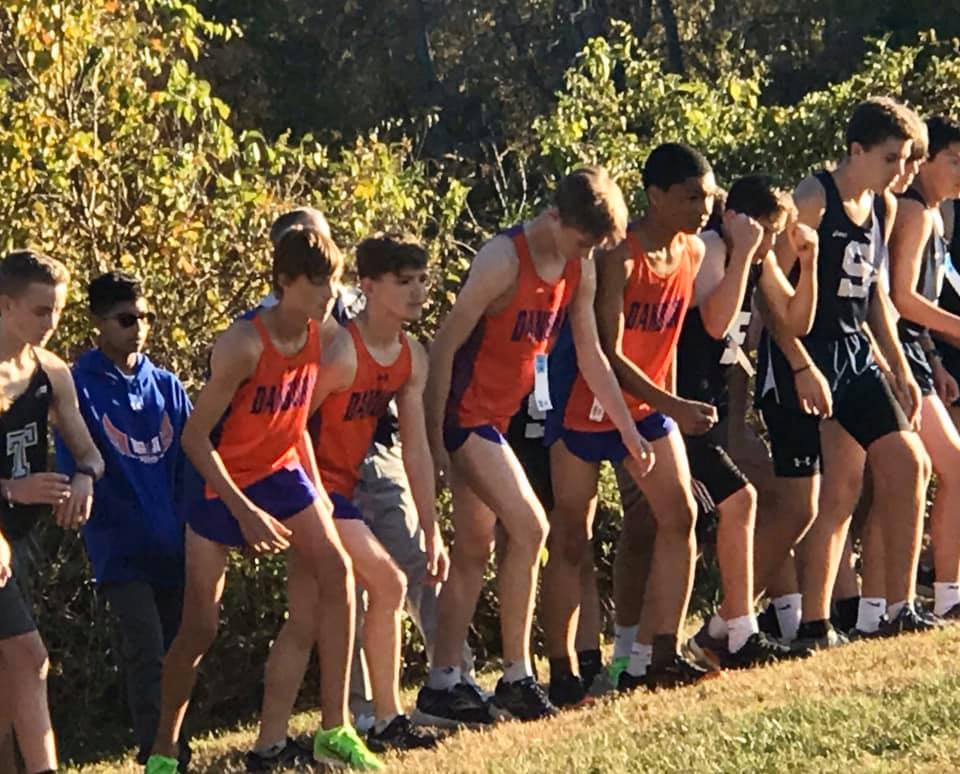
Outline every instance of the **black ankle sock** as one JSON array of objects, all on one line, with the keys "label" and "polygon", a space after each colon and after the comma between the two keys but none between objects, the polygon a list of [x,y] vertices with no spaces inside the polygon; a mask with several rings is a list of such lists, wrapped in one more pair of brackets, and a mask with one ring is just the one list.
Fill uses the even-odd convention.
[{"label": "black ankle sock", "polygon": [[834,612],[831,618],[831,623],[839,630],[846,632],[851,630],[856,626],[859,608],[860,596],[839,599],[834,602]]},{"label": "black ankle sock", "polygon": [[663,634],[659,635],[655,635],[653,640],[652,651],[651,669],[658,669],[670,664],[675,660],[678,654],[678,650],[677,637],[672,634]]},{"label": "black ankle sock", "polygon": [[816,620],[801,623],[798,632],[797,637],[801,639],[814,639],[826,636],[830,628],[830,622],[827,620]]},{"label": "black ankle sock", "polygon": [[587,681],[592,681],[595,676],[603,670],[601,650],[597,648],[577,652],[579,671],[582,680]]},{"label": "black ankle sock", "polygon": [[572,667],[569,658],[565,657],[558,658],[549,658],[551,680],[563,676],[572,675],[573,673]]}]

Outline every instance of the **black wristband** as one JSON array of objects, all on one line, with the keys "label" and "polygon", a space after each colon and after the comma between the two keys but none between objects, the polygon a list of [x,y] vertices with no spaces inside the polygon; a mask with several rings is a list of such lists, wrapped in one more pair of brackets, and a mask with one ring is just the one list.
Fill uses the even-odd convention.
[{"label": "black wristband", "polygon": [[84,465],[77,465],[75,469],[75,474],[82,474],[90,477],[93,482],[95,482],[99,479],[93,467]]}]

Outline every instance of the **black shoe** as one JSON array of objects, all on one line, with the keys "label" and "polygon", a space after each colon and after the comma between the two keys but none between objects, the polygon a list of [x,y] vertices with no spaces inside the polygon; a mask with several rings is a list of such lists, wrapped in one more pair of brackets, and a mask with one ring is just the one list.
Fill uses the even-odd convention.
[{"label": "black shoe", "polygon": [[599,649],[580,651],[577,654],[579,674],[584,690],[589,693],[598,675],[604,672],[604,668],[602,660],[602,655]]},{"label": "black shoe", "polygon": [[813,621],[800,624],[796,640],[796,647],[806,649],[810,651],[828,649],[844,645],[849,642],[847,636],[835,630],[828,621]]},{"label": "black shoe", "polygon": [[621,673],[617,686],[617,690],[621,693],[628,693],[642,687],[647,688],[646,675],[640,676],[633,675],[627,671]]},{"label": "black shoe", "polygon": [[581,678],[568,672],[551,676],[548,694],[550,702],[559,709],[573,708],[592,703],[592,699],[588,695]]},{"label": "black shoe", "polygon": [[887,637],[897,636],[906,633],[925,632],[937,629],[937,625],[920,616],[915,609],[912,603],[907,603],[900,611],[895,618],[882,623],[879,630],[882,636]]},{"label": "black shoe", "polygon": [[537,681],[532,677],[527,677],[519,681],[507,682],[502,678],[498,681],[492,703],[493,713],[507,719],[513,719],[523,721],[536,720],[550,717],[556,715],[558,711]]},{"label": "black shoe", "polygon": [[736,652],[730,653],[721,661],[721,666],[725,669],[744,669],[773,663],[793,657],[790,648],[771,639],[762,633],[754,633],[749,637],[744,645]]},{"label": "black shoe", "polygon": [[462,682],[449,689],[434,689],[427,686],[422,687],[418,694],[416,707],[411,716],[413,722],[417,724],[447,728],[455,728],[461,726],[475,728],[491,724],[493,720],[488,703],[476,688],[468,683]]},{"label": "black shoe", "polygon": [[281,749],[265,754],[250,750],[245,756],[245,767],[247,772],[263,772],[281,769],[294,768],[311,764],[313,760],[313,754],[312,749],[308,749],[302,746],[295,740],[288,737]]},{"label": "black shoe", "polygon": [[645,685],[652,690],[664,688],[673,688],[696,683],[709,676],[718,674],[704,669],[689,661],[677,653],[673,659],[659,665],[650,664],[643,679]]},{"label": "black shoe", "polygon": [[369,749],[376,753],[383,753],[392,750],[431,749],[436,747],[438,743],[437,736],[418,730],[406,715],[397,715],[382,731],[377,732],[375,726],[367,735],[366,741]]},{"label": "black shoe", "polygon": [[708,626],[705,622],[695,635],[687,641],[687,648],[696,659],[700,666],[713,671],[723,668],[723,661],[730,657],[727,638],[715,638],[710,635]]}]

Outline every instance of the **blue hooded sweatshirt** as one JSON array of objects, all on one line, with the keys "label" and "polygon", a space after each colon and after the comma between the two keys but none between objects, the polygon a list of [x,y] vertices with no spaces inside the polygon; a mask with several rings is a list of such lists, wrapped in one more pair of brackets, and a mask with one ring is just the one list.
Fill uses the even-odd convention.
[{"label": "blue hooded sweatshirt", "polygon": [[[97,348],[80,357],[73,369],[82,416],[105,462],[105,476],[95,484],[92,516],[82,531],[96,583],[144,581],[163,588],[183,585],[184,533],[184,507],[193,491],[195,473],[189,465],[179,442],[192,405],[180,380],[169,371],[155,367],[147,356],[141,354],[133,375],[125,374]],[[56,444],[58,470],[70,475],[76,465],[59,435]]]}]

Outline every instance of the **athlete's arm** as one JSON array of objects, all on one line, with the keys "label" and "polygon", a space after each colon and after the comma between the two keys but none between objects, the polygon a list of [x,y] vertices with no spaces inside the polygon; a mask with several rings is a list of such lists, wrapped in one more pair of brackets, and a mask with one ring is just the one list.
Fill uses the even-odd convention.
[{"label": "athlete's arm", "polygon": [[0,533],[0,588],[3,588],[12,576],[12,552],[9,544],[2,533]]},{"label": "athlete's arm", "polygon": [[[758,286],[766,301],[768,312],[775,317],[784,331],[800,338],[808,334],[813,324],[817,303],[817,274],[818,238],[816,230],[802,223],[791,223],[775,244],[776,257],[769,255],[764,258],[764,265],[760,275]],[[782,264],[799,262],[800,270],[797,287],[792,286],[781,268]],[[783,253],[783,260],[779,257]]]},{"label": "athlete's arm", "polygon": [[423,346],[413,338],[408,336],[412,365],[410,378],[396,396],[400,439],[403,463],[418,516],[419,522],[424,534],[427,560],[428,575],[438,583],[446,580],[449,562],[437,521],[435,503],[436,492],[433,462],[427,437],[423,398],[428,368],[428,358]]},{"label": "athlete's arm", "polygon": [[186,454],[204,480],[224,503],[237,520],[246,541],[257,552],[273,552],[287,548],[290,530],[271,516],[254,505],[234,482],[210,439],[211,432],[228,408],[238,388],[254,374],[262,351],[262,344],[252,324],[247,321],[238,321],[217,338],[210,360],[210,377],[198,396],[195,407],[184,427],[181,444]]},{"label": "athlete's arm", "polygon": [[[724,232],[730,236],[732,243],[729,260],[721,280],[712,293],[700,303],[700,314],[707,333],[715,339],[722,339],[730,329],[742,307],[752,261],[763,234],[762,226],[748,216],[728,210],[724,214]],[[703,235],[706,251],[700,271],[708,264],[715,265],[726,260],[727,248],[724,239],[715,232]]]},{"label": "athlete's arm", "polygon": [[519,272],[519,262],[509,237],[501,236],[492,240],[483,247],[474,259],[467,279],[448,315],[440,326],[430,348],[428,376],[424,395],[427,434],[437,470],[444,470],[447,466],[447,456],[443,441],[443,421],[452,378],[453,363],[456,352],[467,340],[482,317],[496,301],[507,293],[517,280]]},{"label": "athlete's arm", "polygon": [[65,445],[77,464],[70,482],[70,492],[66,500],[54,508],[54,517],[59,526],[66,528],[77,529],[89,520],[92,506],[93,483],[104,474],[104,461],[92,438],[81,414],[76,389],[71,372],[63,360],[49,352],[38,349],[38,356],[50,380],[52,390],[51,417]]},{"label": "athlete's arm", "polygon": [[910,200],[903,200],[895,223],[890,245],[891,273],[891,299],[902,317],[915,323],[955,338],[960,337],[960,317],[940,308],[936,302],[927,299],[916,290],[922,267],[926,246],[933,233],[933,220],[921,203]]}]

